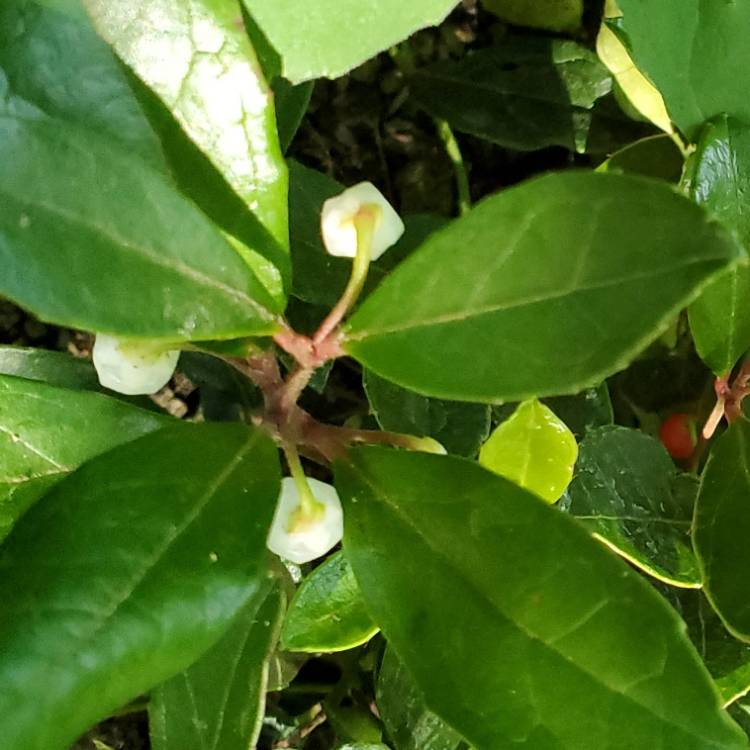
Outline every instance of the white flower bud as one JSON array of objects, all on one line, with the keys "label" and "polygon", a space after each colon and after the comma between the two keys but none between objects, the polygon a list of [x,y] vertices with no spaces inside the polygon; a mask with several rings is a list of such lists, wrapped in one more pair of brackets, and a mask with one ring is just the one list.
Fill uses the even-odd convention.
[{"label": "white flower bud", "polygon": [[128,395],[141,395],[154,393],[161,389],[169,380],[174,372],[180,354],[179,350],[161,351],[154,348],[153,344],[127,341],[103,334],[97,334],[92,353],[94,363],[101,385],[114,391]]},{"label": "white flower bud", "polygon": [[404,232],[404,224],[400,217],[379,190],[371,182],[362,182],[345,190],[339,195],[325,201],[322,208],[321,227],[324,244],[328,253],[334,256],[355,258],[357,248],[357,231],[354,220],[358,212],[365,207],[373,207],[377,209],[371,252],[371,260],[377,259],[390,247],[395,244]]},{"label": "white flower bud", "polygon": [[275,513],[267,540],[267,546],[274,553],[285,559],[298,564],[306,563],[324,555],[340,541],[343,535],[343,513],[339,497],[334,487],[328,484],[311,478],[307,478],[308,485],[318,504],[311,518],[302,512],[299,495],[293,478],[287,477],[282,480],[281,489]]}]

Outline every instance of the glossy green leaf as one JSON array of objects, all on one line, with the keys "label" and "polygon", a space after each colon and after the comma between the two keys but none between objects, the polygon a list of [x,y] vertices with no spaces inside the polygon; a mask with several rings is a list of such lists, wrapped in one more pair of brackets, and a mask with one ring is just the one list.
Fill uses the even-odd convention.
[{"label": "glossy green leaf", "polygon": [[283,608],[283,595],[278,582],[269,582],[252,599],[217,643],[194,664],[158,687],[151,694],[149,705],[149,728],[152,750],[242,750],[255,747],[263,720],[268,672],[267,661],[275,644]]},{"label": "glossy green leaf", "polygon": [[400,387],[366,370],[364,374],[364,387],[373,414],[383,430],[434,438],[450,453],[471,457],[476,455],[482,442],[487,438],[490,426],[490,408],[485,405],[456,402],[429,398]]},{"label": "glossy green leaf", "polygon": [[578,439],[582,438],[589,430],[606,425],[612,424],[614,420],[613,409],[607,384],[603,382],[599,386],[587,389],[577,394],[547,398],[543,401],[568,427]]},{"label": "glossy green leaf", "polygon": [[356,450],[336,466],[337,485],[345,503],[346,524],[344,547],[371,613],[425,695],[426,704],[480,750],[519,747],[577,750],[584,748],[679,748],[683,750],[739,750],[747,745],[743,734],[720,709],[718,693],[673,610],[643,579],[598,543],[576,522],[511,483],[464,459],[369,447]]},{"label": "glossy green leaf", "polygon": [[0,7],[0,97],[2,110],[62,120],[122,141],[129,150],[148,160],[155,166],[164,168],[164,159],[159,142],[128,84],[126,75],[109,47],[97,36],[79,0],[4,0]]},{"label": "glossy green leaf", "polygon": [[132,406],[102,394],[70,390],[22,378],[0,375],[0,541],[6,536],[19,516],[52,486],[85,461],[107,450],[173,423],[170,418]]},{"label": "glossy green leaf", "polygon": [[23,516],[1,548],[0,675],[0,726],[5,750],[65,750],[87,727],[191,664],[218,640],[267,577],[265,540],[279,488],[279,467],[271,438],[240,425],[177,425],[130,443],[92,460],[64,480]]},{"label": "glossy green leaf", "polygon": [[622,368],[666,327],[680,309],[698,293],[704,283],[744,255],[732,237],[696,206],[663,184],[631,176],[570,172],[545,176],[486,199],[467,215],[432,235],[382,283],[351,318],[343,345],[350,354],[379,375],[408,388],[436,397],[480,401],[508,401],[580,391]]},{"label": "glossy green leaf", "polygon": [[156,0],[135,4],[127,0],[83,0],[100,34],[113,46],[117,53],[161,99],[193,141],[211,160],[233,188],[283,247],[287,245],[287,185],[286,168],[278,142],[272,97],[243,26],[240,6],[238,0]]},{"label": "glossy green leaf", "polygon": [[750,535],[750,506],[747,501],[750,490],[750,424],[743,419],[737,422],[715,442],[704,470],[696,504],[693,527],[693,541],[702,576],[704,592],[728,629],[737,637],[750,641],[750,605],[746,590],[746,582],[750,576],[750,546],[746,543]]},{"label": "glossy green leaf", "polygon": [[611,75],[592,51],[574,41],[533,36],[512,35],[495,46],[479,50],[457,61],[444,61],[418,70],[409,79],[410,89],[417,102],[430,113],[446,120],[455,128],[511,149],[533,150],[557,144],[579,152],[608,152],[647,133],[642,125],[629,120],[619,109],[610,95],[613,87]]},{"label": "glossy green leaf", "polygon": [[681,179],[684,163],[683,155],[672,137],[664,133],[645,138],[628,145],[613,154],[598,167],[598,171],[641,175],[674,183],[678,183]]},{"label": "glossy green leaf", "polygon": [[694,478],[679,473],[662,444],[652,437],[636,430],[618,426],[609,426],[589,432],[581,444],[579,459],[564,504],[567,511],[574,515],[601,540],[639,568],[665,582],[682,587],[700,587],[701,581],[696,560],[691,548],[690,530],[697,487]]},{"label": "glossy green leaf", "polygon": [[750,644],[737,639],[728,632],[701,592],[682,591],[679,596],[678,610],[688,626],[688,633],[719,689],[725,706],[745,695],[750,689]]},{"label": "glossy green leaf", "polygon": [[271,310],[277,308],[263,287],[214,225],[160,175],[117,145],[53,122],[0,116],[0,292],[49,322],[129,337],[162,338],[174,341],[233,337],[271,332],[276,324]]},{"label": "glossy green leaf", "polygon": [[[700,204],[704,205],[728,227],[735,232],[746,247],[750,247],[750,215],[746,197],[750,189],[750,127],[737,121],[722,117],[705,128],[696,152],[691,157],[685,177],[690,196]],[[698,352],[706,363],[719,375],[727,375],[750,345],[750,266],[740,265],[723,274],[707,287],[689,309],[690,324]]]},{"label": "glossy green leaf", "polygon": [[504,21],[514,24],[558,32],[569,32],[576,31],[581,25],[583,13],[583,0],[483,0],[483,6]]},{"label": "glossy green leaf", "polygon": [[426,707],[424,697],[406,668],[399,660],[392,648],[388,647],[385,651],[379,670],[376,688],[376,702],[379,714],[395,750],[455,750],[462,738],[435,714]]},{"label": "glossy green leaf", "polygon": [[281,636],[281,643],[284,649],[291,651],[314,652],[335,652],[355,647],[369,640],[378,630],[367,612],[349,563],[341,552],[337,552],[307,576],[300,586],[291,602],[284,621]]},{"label": "glossy green leaf", "polygon": [[[326,175],[290,159],[290,229],[293,270],[293,295],[306,302],[331,307],[337,302],[345,288],[351,272],[351,259],[332,256],[327,253],[322,242],[320,227],[321,212],[324,201],[342,192],[346,187]],[[399,242],[370,266],[364,293],[368,293],[383,279],[386,274],[425,240],[428,236],[446,223],[445,218],[432,214],[420,214],[404,217],[406,230]]]},{"label": "glossy green leaf", "polygon": [[90,361],[73,357],[66,353],[27,347],[0,346],[0,375],[8,375],[45,382],[51,385],[80,390],[97,390],[101,389],[96,372]]},{"label": "glossy green leaf", "polygon": [[456,4],[456,0],[411,0],[407,3],[396,0],[374,0],[365,4],[357,0],[317,0],[314,5],[306,5],[303,12],[297,0],[243,0],[245,7],[267,40],[280,56],[282,76],[295,83],[320,77],[335,78],[347,72],[378,53],[401,41],[420,28],[439,24]]},{"label": "glossy green leaf", "polygon": [[747,96],[745,80],[750,58],[750,49],[747,44],[746,31],[750,24],[750,7],[745,2],[690,0],[665,0],[655,3],[644,0],[617,0],[624,17],[618,23],[635,64],[655,85],[662,95],[672,119],[690,138],[695,137],[699,128],[708,120],[725,113],[750,121],[750,100]]},{"label": "glossy green leaf", "polygon": [[535,494],[550,503],[556,502],[570,483],[578,454],[578,447],[574,436],[564,423],[548,407],[536,400],[529,400],[520,404],[513,414],[496,428],[482,447],[479,454],[479,462],[486,468]]}]

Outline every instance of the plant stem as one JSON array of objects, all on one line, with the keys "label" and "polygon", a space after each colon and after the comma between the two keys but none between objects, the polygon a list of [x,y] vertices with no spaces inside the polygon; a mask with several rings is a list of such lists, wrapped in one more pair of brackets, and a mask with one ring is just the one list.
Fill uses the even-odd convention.
[{"label": "plant stem", "polygon": [[471,202],[468,175],[459,145],[448,122],[435,116],[434,121],[439,135],[443,143],[446,152],[453,166],[456,183],[459,215],[463,216],[471,210]]},{"label": "plant stem", "polygon": [[320,507],[320,503],[315,498],[311,490],[302,466],[296,446],[289,442],[284,442],[283,447],[284,452],[290,472],[295,484],[299,496],[301,513],[303,517],[314,517]]},{"label": "plant stem", "polygon": [[379,216],[379,209],[375,206],[366,205],[361,208],[353,219],[357,234],[357,247],[348,284],[340,299],[322,323],[313,338],[313,344],[318,345],[328,338],[343,319],[346,314],[356,302],[364,286],[371,259],[373,237]]}]

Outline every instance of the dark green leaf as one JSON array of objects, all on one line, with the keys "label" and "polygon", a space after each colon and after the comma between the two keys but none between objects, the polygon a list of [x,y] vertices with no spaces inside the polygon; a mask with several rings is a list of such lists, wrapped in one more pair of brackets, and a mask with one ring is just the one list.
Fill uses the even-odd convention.
[{"label": "dark green leaf", "polygon": [[364,374],[364,388],[373,413],[381,427],[385,430],[416,435],[422,437],[431,437],[443,445],[448,452],[470,457],[475,456],[490,430],[490,408],[486,405],[455,402],[429,398],[400,387],[366,370]]},{"label": "dark green leaf", "polygon": [[337,552],[307,576],[300,586],[287,611],[281,635],[282,647],[290,651],[317,652],[335,652],[355,647],[367,641],[377,632],[377,628],[369,617],[349,564],[342,552]]},{"label": "dark green leaf", "polygon": [[0,541],[5,537],[18,517],[52,486],[85,461],[114,447],[171,424],[170,418],[135,407],[101,394],[69,390],[22,378],[0,375]]},{"label": "dark green leaf", "polygon": [[704,470],[696,504],[693,528],[693,541],[702,576],[704,592],[728,629],[737,637],[750,641],[750,601],[747,595],[747,581],[750,575],[750,511],[748,496],[750,492],[750,424],[743,419],[735,424],[715,442]]},{"label": "dark green leaf", "polygon": [[286,152],[291,144],[308,106],[313,88],[313,82],[306,82],[295,86],[282,78],[275,78],[272,83],[272,87],[275,99],[276,117],[278,122],[279,140],[282,152]]},{"label": "dark green leaf", "polygon": [[750,121],[750,99],[747,95],[745,80],[750,59],[750,48],[747,44],[746,31],[750,25],[750,5],[743,2],[705,2],[701,0],[662,0],[656,4],[642,0],[617,0],[624,17],[618,23],[636,66],[649,77],[662,94],[672,120],[692,139],[705,121],[725,113]]},{"label": "dark green leaf", "polygon": [[591,429],[613,423],[614,419],[612,405],[607,384],[603,382],[597,387],[587,389],[578,394],[554,397],[543,400],[545,404],[565,423],[579,440]]},{"label": "dark green leaf", "polygon": [[591,50],[573,41],[521,35],[505,38],[496,46],[479,50],[458,61],[445,61],[419,70],[409,79],[411,91],[419,104],[432,114],[446,120],[455,128],[511,149],[532,150],[554,145],[560,145],[579,152],[608,152],[648,132],[643,126],[628,119],[617,107],[610,96],[613,87],[611,75]]},{"label": "dark green leaf", "polygon": [[420,28],[439,24],[456,4],[456,0],[411,0],[407,3],[397,0],[374,0],[364,4],[359,0],[316,0],[315,4],[306,6],[303,12],[297,0],[243,0],[248,12],[281,59],[281,74],[294,83],[321,77],[335,78],[358,66],[369,58],[401,41]]},{"label": "dark green leaf", "polygon": [[666,327],[676,314],[718,272],[743,257],[742,250],[728,234],[696,206],[663,184],[631,176],[568,172],[545,176],[486,199],[467,215],[434,234],[379,286],[351,318],[343,346],[348,352],[379,375],[408,388],[436,397],[480,401],[504,401],[577,392],[622,368]]},{"label": "dark green leaf", "polygon": [[688,626],[688,633],[717,685],[725,706],[733,702],[750,691],[750,645],[733,637],[726,629],[718,616],[712,609],[701,592],[682,591],[679,597],[678,610]]},{"label": "dark green leaf", "polygon": [[152,692],[149,704],[149,724],[152,750],[237,750],[255,747],[263,718],[268,671],[267,662],[278,634],[283,605],[283,596],[278,582],[269,582],[240,613],[229,629],[215,645],[190,667],[161,685]]},{"label": "dark green leaf", "polygon": [[681,178],[684,164],[684,157],[673,138],[666,134],[661,134],[645,138],[628,145],[610,156],[605,162],[598,167],[598,171],[634,174],[660,179],[673,183],[678,183]]},{"label": "dark green leaf", "polygon": [[[704,205],[728,227],[734,231],[746,247],[750,247],[750,214],[746,198],[750,190],[750,127],[724,117],[706,126],[696,151],[691,158],[685,175],[691,198]],[[703,360],[719,375],[727,375],[750,345],[750,267],[742,264],[721,275],[703,291],[701,295],[689,308],[690,324],[697,348]]]},{"label": "dark green leaf", "polygon": [[454,750],[462,739],[436,715],[426,707],[424,697],[406,668],[399,660],[392,648],[385,649],[378,676],[376,691],[376,700],[379,713],[390,739],[397,750]]},{"label": "dark green leaf", "polygon": [[581,26],[584,7],[583,0],[483,0],[484,7],[503,20],[509,23],[560,32],[574,32]]},{"label": "dark green leaf", "polygon": [[261,284],[215,226],[159,174],[121,148],[52,121],[34,121],[0,116],[0,266],[0,291],[46,320],[60,324],[128,337],[163,338],[175,341],[231,337],[268,333],[277,325],[270,311],[277,308]]},{"label": "dark green leaf", "polygon": [[114,48],[118,54],[161,99],[195,143],[210,159],[281,245],[287,245],[287,188],[286,169],[278,142],[272,97],[243,26],[241,10],[238,0],[156,0],[135,4],[127,0],[83,0],[99,32]]},{"label": "dark green leaf", "polygon": [[79,0],[4,0],[0,7],[0,97],[2,110],[59,119],[122,141],[128,149],[147,159],[155,166],[164,167],[164,161],[159,142],[128,85],[127,77],[111,50],[96,34]]},{"label": "dark green leaf", "polygon": [[576,750],[607,747],[739,750],[747,744],[740,730],[720,708],[718,693],[673,610],[640,576],[597,543],[579,524],[516,486],[464,459],[369,447],[352,451],[347,462],[336,465],[337,485],[345,503],[346,523],[344,547],[371,613],[425,695],[426,704],[480,749],[518,747]]},{"label": "dark green leaf", "polygon": [[0,374],[13,376],[45,382],[51,385],[78,390],[97,390],[101,389],[96,372],[90,361],[76,358],[62,352],[31,348],[0,346]]},{"label": "dark green leaf", "polygon": [[22,517],[0,552],[0,641],[4,645],[0,654],[0,729],[5,750],[63,750],[90,725],[195,661],[217,641],[267,577],[265,540],[280,485],[275,446],[269,438],[240,425],[179,425],[129,443],[89,462],[60,483]]},{"label": "dark green leaf", "polygon": [[603,541],[638,567],[665,582],[682,587],[700,587],[701,579],[691,547],[690,530],[697,486],[693,477],[679,474],[667,452],[659,441],[639,431],[617,426],[609,426],[590,431],[582,442],[573,480],[564,501],[564,507]]}]

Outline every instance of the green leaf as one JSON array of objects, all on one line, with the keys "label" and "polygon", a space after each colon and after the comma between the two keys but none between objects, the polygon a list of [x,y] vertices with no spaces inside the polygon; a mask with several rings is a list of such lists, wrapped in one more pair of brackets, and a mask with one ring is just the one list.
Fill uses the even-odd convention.
[{"label": "green leaf", "polygon": [[352,648],[368,641],[378,631],[368,614],[349,563],[341,552],[337,552],[307,576],[298,589],[290,605],[285,618],[281,635],[282,648],[290,651],[313,652],[334,652]]},{"label": "green leaf", "polygon": [[409,78],[410,89],[417,102],[430,113],[446,120],[457,129],[515,150],[533,150],[556,144],[580,152],[609,152],[647,132],[643,126],[628,119],[617,107],[610,96],[613,86],[611,75],[592,51],[574,41],[513,34],[495,46],[479,50],[457,61],[445,61],[420,69]]},{"label": "green leaf", "polygon": [[233,188],[282,246],[287,246],[287,185],[286,168],[278,141],[272,97],[243,26],[240,6],[238,0],[152,0],[144,4],[134,4],[128,0],[83,0],[100,34],[110,43],[121,58],[161,99],[196,145],[207,155]]},{"label": "green leaf", "polygon": [[601,540],[639,568],[665,582],[677,586],[694,588],[701,586],[701,579],[691,547],[690,530],[697,486],[694,479],[688,475],[679,474],[667,452],[659,441],[639,431],[617,426],[609,426],[590,431],[581,444],[579,459],[564,504],[566,510],[576,517]]},{"label": "green leaf", "polygon": [[604,382],[594,388],[589,388],[577,394],[547,398],[543,401],[568,427],[575,436],[579,439],[585,436],[588,431],[597,427],[612,424],[614,420],[613,409],[607,384]]},{"label": "green leaf", "polygon": [[696,504],[693,526],[693,542],[702,575],[704,592],[730,632],[738,638],[750,641],[750,608],[746,591],[746,582],[750,574],[750,548],[747,543],[750,533],[750,509],[747,499],[750,489],[750,472],[748,468],[750,457],[750,424],[743,419],[737,422],[715,442],[704,470]]},{"label": "green leaf", "polygon": [[282,78],[277,78],[272,81],[278,126],[280,147],[285,154],[292,142],[307,109],[312,93],[314,84],[310,81],[295,86]]},{"label": "green leaf", "polygon": [[688,626],[688,633],[717,685],[725,707],[746,694],[750,688],[750,645],[733,637],[726,629],[718,616],[712,609],[701,592],[683,591],[679,595],[678,610]]},{"label": "green leaf", "polygon": [[388,647],[385,651],[379,670],[376,688],[376,701],[379,713],[390,739],[397,750],[455,750],[462,738],[436,715],[426,707],[424,697],[406,668],[399,660],[392,648]]},{"label": "green leaf", "polygon": [[[685,178],[692,198],[703,205],[728,227],[735,232],[746,248],[750,246],[750,217],[745,196],[750,189],[750,127],[730,118],[722,117],[706,127],[697,148],[688,165]],[[727,375],[750,345],[750,267],[742,264],[723,274],[707,287],[690,307],[689,314],[691,328],[699,355],[719,375]]]},{"label": "green leaf", "polygon": [[[293,160],[289,160],[290,182],[290,230],[293,271],[293,294],[301,300],[314,304],[331,307],[337,302],[345,288],[351,273],[352,260],[328,255],[322,242],[320,223],[322,207],[325,200],[342,192],[346,187],[324,174],[308,168]],[[428,236],[446,223],[445,218],[432,214],[419,214],[405,217],[405,232],[397,244],[370,266],[364,293],[369,293],[394,267],[424,241]]]},{"label": "green leaf", "polygon": [[429,706],[478,748],[528,747],[561,750],[614,747],[629,748],[663,747],[695,750],[747,748],[746,738],[719,707],[719,696],[674,611],[643,579],[600,545],[579,524],[513,484],[464,459],[368,447],[351,451],[348,462],[336,464],[337,485],[345,503],[346,523],[344,547],[369,608],[384,635],[414,677]]},{"label": "green leaf", "polygon": [[583,0],[483,0],[484,7],[504,21],[514,24],[558,32],[572,32],[577,30],[582,23],[583,9]]},{"label": "green leaf", "polygon": [[486,405],[455,402],[429,398],[400,387],[366,370],[364,374],[364,387],[371,409],[381,428],[385,430],[433,438],[443,445],[448,452],[471,457],[476,455],[482,442],[487,438],[490,426],[490,408]]},{"label": "green leaf", "polygon": [[160,338],[172,341],[224,338],[269,333],[277,325],[270,311],[278,309],[258,280],[221,234],[188,200],[175,191],[165,178],[118,146],[51,121],[37,121],[0,116],[0,266],[0,292],[44,319],[54,323],[127,337]]},{"label": "green leaf", "polygon": [[174,423],[170,418],[132,406],[102,394],[69,390],[22,378],[0,375],[0,541],[6,536],[17,519],[53,485],[85,461],[112,448]]},{"label": "green leaf", "polygon": [[484,467],[526,489],[550,503],[556,502],[564,492],[571,480],[578,453],[578,447],[574,436],[564,423],[548,407],[536,400],[529,400],[520,404],[511,417],[500,424],[480,449],[479,461]]},{"label": "green leaf", "polygon": [[346,351],[382,377],[432,397],[475,401],[508,401],[580,391],[622,368],[653,340],[715,274],[743,257],[741,247],[700,209],[664,184],[630,176],[569,172],[544,176],[484,200],[467,215],[434,234],[379,286],[350,319],[344,342]]},{"label": "green leaf", "polygon": [[164,159],[159,141],[129,87],[127,77],[109,47],[98,37],[78,0],[60,0],[52,4],[47,0],[4,0],[0,8],[0,97],[2,110],[61,120],[122,141],[130,151],[148,160],[156,167],[164,168]]},{"label": "green leaf", "polygon": [[96,372],[90,361],[76,358],[66,353],[27,347],[0,346],[0,374],[14,376],[44,382],[58,387],[80,390],[101,390]]},{"label": "green leaf", "polygon": [[631,56],[639,69],[656,85],[663,97],[672,120],[692,139],[704,122],[725,113],[750,121],[750,100],[747,96],[745,80],[750,58],[750,49],[747,44],[746,30],[750,25],[750,6],[740,2],[705,2],[701,0],[663,0],[657,3],[646,3],[642,0],[617,0],[624,17],[618,21],[618,27],[629,47]]},{"label": "green leaf", "polygon": [[403,40],[419,29],[439,24],[456,4],[456,0],[411,0],[407,4],[397,0],[377,0],[364,4],[359,0],[317,0],[314,6],[306,6],[303,11],[297,0],[243,0],[245,7],[270,44],[280,56],[282,76],[295,83],[320,77],[334,78],[342,75],[378,53]]},{"label": "green leaf", "polygon": [[0,729],[5,750],[64,750],[89,726],[195,661],[217,641],[267,577],[265,540],[279,489],[279,470],[275,448],[270,438],[239,425],[183,425],[162,430],[97,457],[66,478],[23,516],[1,548],[0,677],[4,688],[0,696]]},{"label": "green leaf", "polygon": [[664,180],[675,184],[679,182],[682,176],[684,161],[683,155],[672,137],[666,134],[659,134],[642,139],[626,146],[612,155],[598,167],[598,171],[641,175],[647,177]]},{"label": "green leaf", "polygon": [[263,718],[268,670],[267,663],[277,638],[283,607],[283,596],[279,583],[269,582],[252,599],[217,643],[194,664],[158,687],[152,692],[149,704],[149,730],[153,750],[233,750],[255,747]]}]

